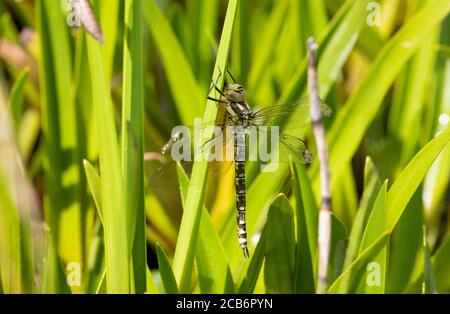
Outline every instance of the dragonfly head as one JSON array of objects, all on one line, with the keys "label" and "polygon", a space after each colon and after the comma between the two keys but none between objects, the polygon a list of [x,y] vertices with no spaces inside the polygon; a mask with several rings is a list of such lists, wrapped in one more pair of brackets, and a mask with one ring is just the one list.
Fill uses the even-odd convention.
[{"label": "dragonfly head", "polygon": [[233,102],[244,102],[246,97],[246,92],[244,88],[241,85],[237,84],[227,84],[224,90],[224,94],[228,101]]}]

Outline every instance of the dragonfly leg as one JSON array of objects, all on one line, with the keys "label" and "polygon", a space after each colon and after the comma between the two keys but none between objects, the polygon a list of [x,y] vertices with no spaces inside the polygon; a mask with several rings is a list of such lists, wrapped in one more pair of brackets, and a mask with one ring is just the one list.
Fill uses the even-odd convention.
[{"label": "dragonfly leg", "polygon": [[233,81],[233,83],[236,83],[236,81],[232,74],[231,73],[227,67],[227,73],[229,74]]},{"label": "dragonfly leg", "polygon": [[212,80],[211,82],[212,84],[208,92],[208,96],[210,94],[213,88],[215,88],[223,97],[223,94],[221,90],[217,87],[218,80],[219,80],[222,74],[220,68],[217,70],[219,70],[219,74],[216,80],[216,82],[215,82]]},{"label": "dragonfly leg", "polygon": [[214,87],[217,92],[222,96],[225,97],[225,94],[220,90],[216,84],[217,83],[212,82],[212,86],[211,89]]},{"label": "dragonfly leg", "polygon": [[222,100],[213,98],[214,97],[207,96],[207,99],[220,103],[227,103],[227,102]]}]

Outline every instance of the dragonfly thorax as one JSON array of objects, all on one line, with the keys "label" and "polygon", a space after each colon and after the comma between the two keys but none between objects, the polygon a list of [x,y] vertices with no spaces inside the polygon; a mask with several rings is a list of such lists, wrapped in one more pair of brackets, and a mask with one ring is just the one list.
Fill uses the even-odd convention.
[{"label": "dragonfly thorax", "polygon": [[227,111],[229,115],[229,116],[235,124],[242,125],[240,126],[246,127],[251,124],[251,121],[253,117],[253,112],[250,108],[246,102],[230,102],[228,106],[227,107]]}]

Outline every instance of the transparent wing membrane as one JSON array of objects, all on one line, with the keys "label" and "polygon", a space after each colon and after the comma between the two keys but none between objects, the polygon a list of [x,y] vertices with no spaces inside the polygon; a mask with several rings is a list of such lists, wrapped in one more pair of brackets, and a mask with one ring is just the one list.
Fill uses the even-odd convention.
[{"label": "transparent wing membrane", "polygon": [[[289,118],[300,128],[304,126],[310,122],[310,101],[308,95],[288,104],[266,107],[255,112],[252,120],[254,125],[264,125],[268,126],[280,124]],[[320,105],[321,111],[324,116],[330,116],[332,112],[331,108],[327,105],[320,99]]]},{"label": "transparent wing membrane", "polygon": [[[307,164],[312,162],[312,156],[302,139],[294,136],[282,133],[278,127],[277,132],[271,132],[272,128],[282,125],[289,120],[289,128],[303,128],[308,126],[310,122],[310,104],[309,97],[305,96],[289,104],[272,106],[255,111],[249,121],[251,126],[246,128],[246,161],[255,161],[266,163],[273,161],[302,163]],[[237,120],[232,120],[226,113],[224,118],[220,121],[199,122],[193,125],[174,128],[171,138],[162,149],[163,154],[169,161],[164,165],[158,168],[149,179],[153,184],[161,179],[166,172],[172,172],[175,168],[177,161],[189,174],[194,160],[206,159],[209,163],[209,172],[213,175],[222,175],[228,172],[234,159],[234,127],[239,126]],[[323,116],[329,116],[332,110],[321,100],[320,105]],[[252,127],[258,133],[256,141],[247,134]],[[265,138],[260,138],[261,132],[267,131]],[[227,161],[225,166],[220,164]]]}]

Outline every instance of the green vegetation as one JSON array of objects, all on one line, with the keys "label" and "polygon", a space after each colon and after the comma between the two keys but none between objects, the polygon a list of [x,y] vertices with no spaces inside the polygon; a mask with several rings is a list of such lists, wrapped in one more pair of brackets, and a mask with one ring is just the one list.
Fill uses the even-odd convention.
[{"label": "green vegetation", "polygon": [[[0,293],[315,293],[317,284],[319,169],[317,157],[310,166],[282,163],[276,172],[261,172],[258,163],[247,163],[247,228],[251,258],[245,260],[237,240],[233,167],[197,161],[189,173],[180,165],[156,177],[155,172],[161,165],[161,149],[177,124],[193,125],[195,117],[210,121],[223,114],[215,102],[206,98],[212,80],[220,86],[225,82],[227,68],[246,89],[250,106],[262,107],[294,101],[307,93],[307,38],[312,36],[318,44],[318,76],[320,97],[334,110],[332,116],[324,120],[330,156],[333,213],[328,293],[450,293],[450,0],[286,0],[282,1],[262,0],[128,0],[90,1],[101,27],[105,44],[100,43],[81,27],[67,25],[74,8],[62,6],[59,0],[21,1],[7,0],[0,2]],[[313,156],[317,156],[311,129],[291,129],[304,139]],[[291,117],[286,125],[295,126],[296,121]],[[210,96],[221,97],[214,89]]]}]

